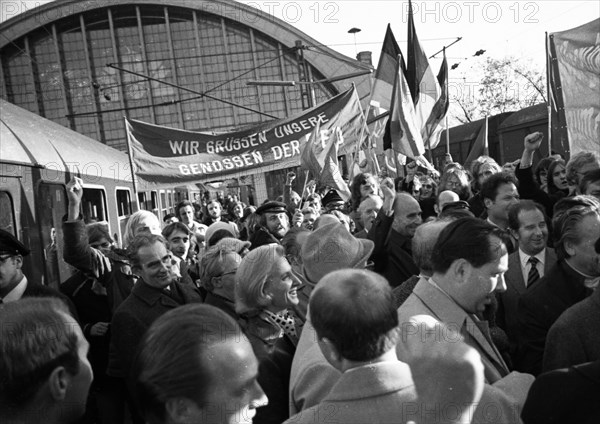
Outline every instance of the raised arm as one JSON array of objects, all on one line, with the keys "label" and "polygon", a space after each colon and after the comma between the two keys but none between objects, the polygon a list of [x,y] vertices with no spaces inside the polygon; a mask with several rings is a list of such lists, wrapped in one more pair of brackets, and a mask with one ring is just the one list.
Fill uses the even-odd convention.
[{"label": "raised arm", "polygon": [[111,264],[109,259],[98,250],[93,248],[89,245],[87,233],[84,221],[81,218],[79,213],[83,192],[83,182],[79,177],[74,177],[67,185],[67,197],[68,201],[67,216],[67,220],[63,224],[64,245],[63,256],[65,261],[87,275],[98,279],[102,284],[106,285],[111,272]]}]

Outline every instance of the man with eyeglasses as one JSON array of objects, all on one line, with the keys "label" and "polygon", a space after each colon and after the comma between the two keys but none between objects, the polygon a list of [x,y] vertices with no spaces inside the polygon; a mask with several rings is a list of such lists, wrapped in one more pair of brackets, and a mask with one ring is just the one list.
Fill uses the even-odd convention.
[{"label": "man with eyeglasses", "polygon": [[22,258],[30,254],[30,250],[25,246],[12,234],[4,230],[0,229],[0,303],[7,303],[17,301],[25,297],[55,297],[65,302],[73,316],[77,317],[75,309],[72,303],[63,295],[57,291],[47,286],[28,280],[23,272],[24,260]]},{"label": "man with eyeglasses", "polygon": [[222,310],[236,320],[240,319],[235,311],[235,299],[234,295],[235,283],[235,275],[243,257],[250,247],[250,243],[233,238],[223,238],[216,245],[209,248],[205,253],[200,262],[201,273],[200,278],[202,286],[208,292],[205,301],[206,304],[214,306]]}]

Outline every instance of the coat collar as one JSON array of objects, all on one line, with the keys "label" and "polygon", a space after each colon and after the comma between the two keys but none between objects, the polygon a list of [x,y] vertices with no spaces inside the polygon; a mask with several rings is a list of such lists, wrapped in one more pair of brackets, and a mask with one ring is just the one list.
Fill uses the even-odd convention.
[{"label": "coat collar", "polygon": [[[170,297],[166,290],[153,287],[149,285],[141,279],[137,281],[132,290],[132,295],[134,295],[144,302],[150,306],[154,306],[159,300],[162,305],[174,307],[180,306],[180,304]],[[176,284],[171,284],[171,290],[174,290],[174,285]]]},{"label": "coat collar", "polygon": [[389,247],[398,248],[402,249],[406,251],[411,252],[412,248],[412,239],[409,238],[402,235],[397,231],[391,228],[387,238],[386,243]]},{"label": "coat collar", "polygon": [[324,401],[347,401],[363,399],[367,397],[379,396],[405,389],[414,388],[414,385],[408,364],[398,361],[388,361],[365,365],[348,370],[343,373]]},{"label": "coat collar", "polygon": [[547,284],[555,290],[566,302],[567,300],[572,304],[578,302],[587,297],[589,289],[584,286],[585,277],[572,268],[565,260],[559,260],[550,272]]},{"label": "coat collar", "polygon": [[[413,290],[413,294],[434,313],[437,319],[447,325],[456,329],[460,329],[461,335],[471,337],[479,347],[481,353],[485,352],[489,358],[496,363],[508,373],[508,368],[497,349],[486,337],[480,328],[475,322],[474,318],[460,307],[450,296],[440,290],[437,286],[422,278],[417,284]],[[486,326],[488,322],[482,322],[482,327]]]}]

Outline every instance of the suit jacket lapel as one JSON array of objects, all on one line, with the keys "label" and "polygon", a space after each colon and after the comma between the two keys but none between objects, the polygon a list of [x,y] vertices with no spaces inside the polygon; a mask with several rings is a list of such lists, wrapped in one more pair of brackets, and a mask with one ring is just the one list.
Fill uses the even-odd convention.
[{"label": "suit jacket lapel", "polygon": [[486,354],[487,356],[503,376],[509,373],[508,368],[495,346],[483,334],[474,322],[463,309],[445,294],[428,282],[421,280],[414,289],[413,292],[436,316],[440,321],[446,324],[462,330],[466,330],[466,334],[470,340],[478,345],[480,354]]},{"label": "suit jacket lapel", "polygon": [[507,272],[507,279],[512,283],[511,285],[519,294],[523,294],[527,290],[523,276],[521,266],[520,259],[518,251],[509,256],[509,268]]},{"label": "suit jacket lapel", "polygon": [[[489,327],[487,322],[480,322],[478,326],[471,317],[466,317],[465,330],[486,353],[502,376],[507,375],[509,371],[508,367],[497,349],[491,340],[491,336],[489,332]],[[486,337],[483,332],[485,330],[488,336]],[[483,330],[479,327],[483,327]]]}]

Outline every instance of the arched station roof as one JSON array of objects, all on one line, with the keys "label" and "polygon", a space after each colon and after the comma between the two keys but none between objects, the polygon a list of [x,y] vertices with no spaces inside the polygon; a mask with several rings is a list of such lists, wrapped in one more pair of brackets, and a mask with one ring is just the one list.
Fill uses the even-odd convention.
[{"label": "arched station roof", "polygon": [[[307,48],[301,50],[308,65],[306,70],[312,81],[325,80],[366,70],[370,67],[326,47],[288,23],[255,8],[230,0],[87,0],[57,0],[16,16],[0,24],[0,50],[2,58],[0,77],[0,96],[15,104],[114,147],[125,150],[123,116],[163,125],[187,129],[228,130],[290,115],[306,107],[307,93],[303,98],[299,87],[256,87],[247,85],[248,80],[301,80],[295,44],[298,39]],[[361,99],[367,100],[370,90],[370,75],[339,81],[313,84],[316,102],[320,103],[355,83]],[[120,69],[108,67],[109,62]],[[165,86],[160,80],[172,83]]]}]

